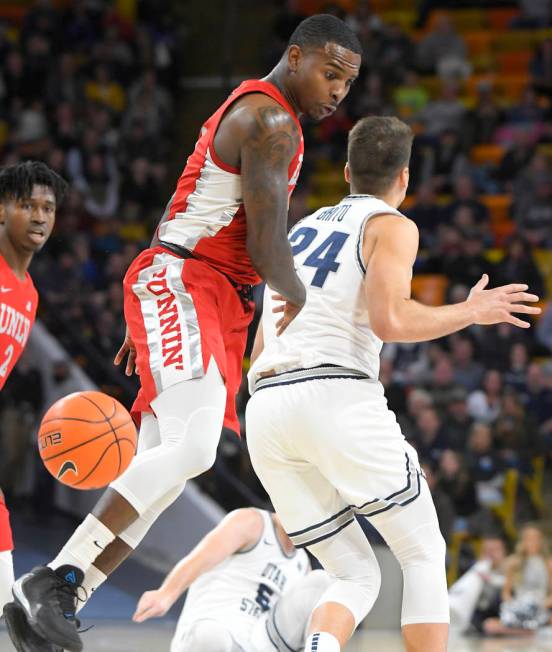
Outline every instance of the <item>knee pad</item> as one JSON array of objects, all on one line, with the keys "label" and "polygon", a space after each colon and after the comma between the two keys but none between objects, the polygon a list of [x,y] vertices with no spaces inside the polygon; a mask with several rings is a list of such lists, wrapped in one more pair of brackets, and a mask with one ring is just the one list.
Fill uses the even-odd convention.
[{"label": "knee pad", "polygon": [[403,570],[407,567],[431,564],[437,564],[441,565],[445,563],[446,549],[446,544],[436,524],[432,520],[418,527],[407,537],[393,543],[392,550]]},{"label": "knee pad", "polygon": [[186,484],[182,484],[172,489],[143,513],[129,526],[118,537],[133,549],[136,549],[153,524],[163,511],[169,507],[181,494]]},{"label": "knee pad", "polygon": [[220,414],[218,410],[210,407],[197,408],[187,419],[182,419],[172,416],[159,419],[160,433],[163,446],[167,449],[169,454],[175,459],[182,469],[184,479],[192,478],[210,469],[215,461],[221,429]]},{"label": "knee pad", "polygon": [[173,648],[171,645],[171,652],[233,652],[234,648],[234,641],[227,627],[216,621],[210,620],[204,620],[196,622],[192,625],[180,646]]},{"label": "knee pad", "polygon": [[381,582],[381,572],[375,555],[370,545],[358,523],[353,523],[338,534],[331,538],[309,547],[310,551],[318,558],[325,570],[334,581],[324,592],[315,607],[327,602],[336,602],[346,607],[353,614],[356,626],[363,620],[371,609],[379,593]]},{"label": "knee pad", "polygon": [[445,566],[446,545],[437,525],[431,521],[413,529],[409,536],[393,544],[392,549],[401,567],[403,574],[403,595],[401,625],[428,623],[448,623],[450,618]]}]

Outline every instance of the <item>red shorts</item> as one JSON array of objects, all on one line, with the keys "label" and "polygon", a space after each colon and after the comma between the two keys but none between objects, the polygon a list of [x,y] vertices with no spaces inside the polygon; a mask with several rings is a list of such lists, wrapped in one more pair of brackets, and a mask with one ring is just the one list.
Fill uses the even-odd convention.
[{"label": "red shorts", "polygon": [[137,351],[136,365],[140,378],[141,387],[132,409],[133,416],[151,410],[150,403],[165,389],[176,383],[203,376],[212,357],[215,361],[226,384],[227,398],[224,425],[239,434],[239,425],[235,405],[235,398],[242,380],[242,362],[246,344],[248,327],[254,314],[252,302],[244,305],[237,291],[226,277],[204,262],[188,258],[184,259],[160,246],[143,251],[133,262],[124,277],[124,309],[126,322]]},{"label": "red shorts", "polygon": [[0,552],[11,551],[14,547],[10,523],[9,512],[4,502],[0,498]]}]

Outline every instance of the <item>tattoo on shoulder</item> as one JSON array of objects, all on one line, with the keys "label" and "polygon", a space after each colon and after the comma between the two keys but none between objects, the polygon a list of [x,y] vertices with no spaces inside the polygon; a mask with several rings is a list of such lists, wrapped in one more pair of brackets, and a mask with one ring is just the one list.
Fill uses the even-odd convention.
[{"label": "tattoo on shoulder", "polygon": [[296,126],[288,113],[280,107],[269,105],[265,105],[256,109],[254,114],[255,122],[250,133],[249,145],[266,167],[275,167],[289,163],[299,144],[299,134]]}]

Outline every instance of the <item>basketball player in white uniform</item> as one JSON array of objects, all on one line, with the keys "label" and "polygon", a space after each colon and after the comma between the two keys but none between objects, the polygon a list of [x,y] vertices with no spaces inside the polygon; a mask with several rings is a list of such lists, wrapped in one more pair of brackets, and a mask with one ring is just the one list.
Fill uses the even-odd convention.
[{"label": "basketball player in white uniform", "polygon": [[283,307],[268,290],[255,355],[264,348],[253,364],[249,375],[252,397],[247,406],[246,430],[253,465],[295,547],[308,547],[334,580],[314,610],[305,651],[339,652],[372,606],[380,588],[380,570],[370,546],[354,516],[365,516],[385,539],[401,565],[403,575],[402,632],[408,652],[444,652],[447,644],[449,613],[445,572],[445,543],[440,533],[434,506],[414,448],[406,443],[394,415],[388,408],[378,376],[381,341],[418,342],[442,337],[476,323],[483,325],[507,322],[523,328],[530,326],[513,313],[537,314],[539,309],[524,304],[539,299],[526,292],[528,286],[515,284],[488,290],[486,275],[474,286],[466,302],[440,307],[423,306],[410,298],[412,268],[418,249],[418,227],[398,211],[408,186],[408,164],[413,136],[409,127],[396,118],[372,117],[360,120],[350,132],[345,176],[352,193],[334,207],[322,209],[300,221],[289,234],[298,273],[308,291],[304,309],[280,337],[273,335],[275,322]]},{"label": "basketball player in white uniform", "polygon": [[266,652],[298,650],[304,645],[306,630],[313,608],[331,581],[324,571],[311,571],[310,562],[305,552],[295,548],[275,515],[263,510],[249,508],[232,511],[184,558],[171,571],[159,589],[143,593],[133,618],[135,622],[143,622],[152,617],[164,616],[178,598],[190,587],[171,645],[171,652]]}]

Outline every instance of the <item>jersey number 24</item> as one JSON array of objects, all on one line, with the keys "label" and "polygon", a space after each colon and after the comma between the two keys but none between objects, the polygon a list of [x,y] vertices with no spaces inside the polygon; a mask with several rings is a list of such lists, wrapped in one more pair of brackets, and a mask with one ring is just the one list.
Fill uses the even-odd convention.
[{"label": "jersey number 24", "polygon": [[[337,272],[340,265],[336,259],[350,234],[338,231],[334,231],[308,255],[303,264],[305,266],[317,268],[310,285],[322,288],[330,272]],[[306,250],[314,241],[319,232],[311,227],[301,227],[289,235],[289,240],[292,246],[292,252],[294,256]]]}]

